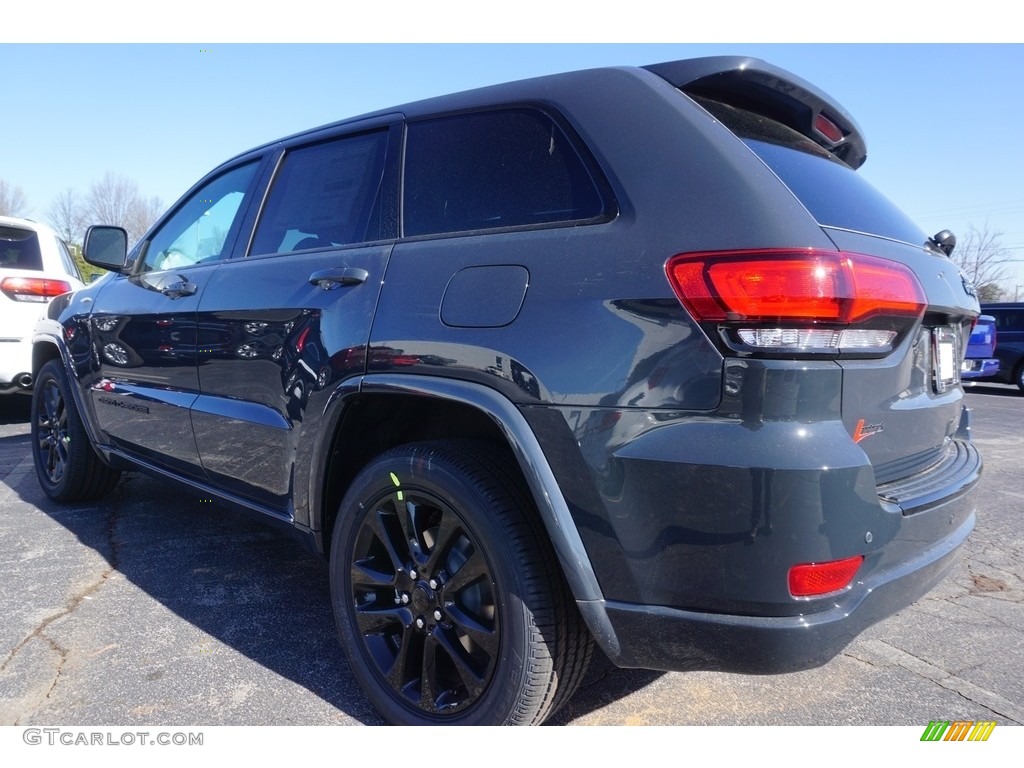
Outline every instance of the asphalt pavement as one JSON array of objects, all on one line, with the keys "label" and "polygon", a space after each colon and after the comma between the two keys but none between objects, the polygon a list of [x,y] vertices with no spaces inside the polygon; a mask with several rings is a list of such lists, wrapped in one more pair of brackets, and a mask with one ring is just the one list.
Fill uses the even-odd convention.
[{"label": "asphalt pavement", "polygon": [[[36,481],[29,449],[28,398],[0,396],[0,692],[0,724],[49,726],[380,724],[350,673],[336,639],[324,564],[307,554],[287,535],[141,474],[127,474],[112,495],[98,503],[62,507],[47,500]],[[994,720],[1000,724],[1024,724],[1024,537],[1021,524],[1024,495],[1020,464],[1024,442],[1024,395],[1001,384],[969,387],[967,400],[974,412],[974,434],[986,462],[976,528],[953,575],[918,603],[865,632],[834,660],[819,669],[779,676],[751,676],[704,672],[672,673],[614,669],[604,658],[596,659],[580,691],[552,724],[836,725],[926,725],[932,720]]]}]

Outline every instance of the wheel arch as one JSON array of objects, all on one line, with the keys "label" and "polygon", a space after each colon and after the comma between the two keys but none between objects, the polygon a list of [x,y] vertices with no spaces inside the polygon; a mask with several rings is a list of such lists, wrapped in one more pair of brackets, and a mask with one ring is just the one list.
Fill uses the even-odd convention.
[{"label": "wheel arch", "polygon": [[345,489],[361,468],[376,455],[396,445],[427,439],[460,438],[482,439],[500,446],[514,459],[557,556],[562,573],[595,638],[607,652],[618,649],[610,628],[606,623],[603,596],[591,562],[554,475],[531,428],[514,404],[495,390],[470,382],[415,375],[370,374],[336,393],[325,414],[325,424],[321,431],[318,465],[312,473],[311,521],[321,552],[327,552],[337,510]]},{"label": "wheel arch", "polygon": [[33,337],[32,350],[32,375],[34,381],[43,366],[51,360],[59,358],[62,362],[69,384],[69,388],[83,423],[87,436],[95,449],[106,463],[110,463],[110,456],[103,448],[99,432],[93,420],[93,414],[78,383],[79,377],[61,333],[62,326],[57,321],[47,320],[41,322]]}]

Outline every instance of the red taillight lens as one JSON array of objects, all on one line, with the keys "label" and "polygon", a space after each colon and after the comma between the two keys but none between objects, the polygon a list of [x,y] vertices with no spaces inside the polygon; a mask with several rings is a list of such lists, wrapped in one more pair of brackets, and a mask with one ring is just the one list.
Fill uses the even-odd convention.
[{"label": "red taillight lens", "polygon": [[840,560],[821,563],[813,563],[796,565],[790,569],[788,578],[790,594],[797,597],[806,597],[817,596],[844,589],[850,584],[863,561],[863,555]]},{"label": "red taillight lens", "polygon": [[45,302],[54,297],[70,291],[72,286],[66,281],[40,278],[6,277],[0,284],[0,290],[11,299],[18,301]]},{"label": "red taillight lens", "polygon": [[[924,292],[914,273],[902,264],[866,255],[809,249],[683,254],[671,258],[666,266],[667,276],[678,298],[698,322],[730,323],[746,345],[768,348],[833,348],[884,349],[897,334],[888,319],[899,318],[901,327],[923,315],[925,304]],[[882,326],[884,333],[843,330],[862,322]],[[825,333],[809,328],[828,325],[832,330]]]},{"label": "red taillight lens", "polygon": [[922,314],[925,304],[923,291],[913,272],[899,263],[857,254],[803,250],[724,253],[686,254],[673,257],[666,266],[669,279],[679,298],[698,321],[739,320],[747,321],[790,320],[850,324],[879,314],[917,317]]}]

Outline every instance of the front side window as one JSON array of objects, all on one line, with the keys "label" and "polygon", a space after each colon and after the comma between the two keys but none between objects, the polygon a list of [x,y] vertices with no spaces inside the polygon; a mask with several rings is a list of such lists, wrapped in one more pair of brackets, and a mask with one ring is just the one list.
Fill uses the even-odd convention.
[{"label": "front side window", "polygon": [[405,165],[403,217],[405,236],[459,232],[589,220],[604,216],[608,213],[592,176],[570,140],[550,116],[538,110],[522,108],[450,116],[412,123],[408,126]]},{"label": "front side window", "polygon": [[140,271],[151,271],[182,268],[219,259],[228,256],[224,251],[228,236],[242,209],[242,204],[258,164],[253,162],[228,171],[207,184],[187,199],[168,220],[164,222],[150,239]]},{"label": "front side window", "polygon": [[382,215],[381,193],[388,136],[387,128],[291,150],[286,154],[273,183],[263,212],[257,226],[250,255],[275,254],[309,249],[337,247],[388,238],[395,234],[388,231],[387,217]]}]

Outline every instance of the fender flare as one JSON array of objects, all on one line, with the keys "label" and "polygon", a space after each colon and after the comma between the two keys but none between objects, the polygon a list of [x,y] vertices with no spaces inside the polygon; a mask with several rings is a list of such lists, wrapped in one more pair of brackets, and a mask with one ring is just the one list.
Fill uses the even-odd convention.
[{"label": "fender flare", "polygon": [[[333,395],[327,409],[341,400],[339,411],[344,411],[344,401],[356,394],[409,395],[447,400],[477,409],[491,418],[502,433],[517,461],[558,559],[563,573],[583,618],[595,639],[607,655],[613,659],[619,656],[619,644],[607,615],[604,597],[592,564],[558,483],[536,437],[525,418],[514,403],[493,389],[473,382],[412,374],[368,374],[358,378],[358,384],[350,380]],[[335,418],[324,419],[326,424],[336,424],[340,414]]]}]

